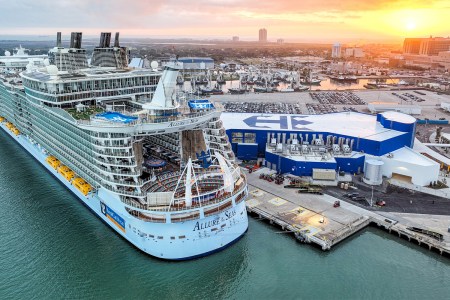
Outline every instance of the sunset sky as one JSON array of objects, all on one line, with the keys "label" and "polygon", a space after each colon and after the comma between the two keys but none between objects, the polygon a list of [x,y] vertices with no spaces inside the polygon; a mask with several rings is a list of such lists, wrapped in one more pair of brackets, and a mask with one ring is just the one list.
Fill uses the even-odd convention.
[{"label": "sunset sky", "polygon": [[231,38],[234,34],[242,39],[253,40],[257,39],[258,29],[264,27],[268,29],[268,39],[273,41],[280,37],[289,41],[315,41],[319,42],[348,41],[359,42],[382,41],[395,42],[409,36],[450,36],[450,0],[339,0],[280,0],[276,1],[236,0],[92,0],[0,0],[0,34],[21,34],[52,35],[57,31],[63,31],[64,36],[73,31],[81,31],[88,35],[98,35],[100,31],[119,31],[125,36],[163,37],[204,37]]}]

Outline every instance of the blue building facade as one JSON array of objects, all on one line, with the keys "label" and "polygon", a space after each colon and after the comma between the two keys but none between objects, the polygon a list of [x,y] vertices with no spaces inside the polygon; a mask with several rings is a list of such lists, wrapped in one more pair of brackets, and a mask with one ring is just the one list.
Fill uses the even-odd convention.
[{"label": "blue building facade", "polygon": [[[381,113],[376,116],[357,113],[353,113],[349,116],[336,116],[343,113],[310,116],[268,115],[262,116],[246,114],[233,114],[229,116],[224,112],[224,124],[234,152],[237,158],[243,160],[251,160],[259,158],[265,158],[266,164],[282,173],[289,173],[301,176],[306,175],[311,175],[313,168],[333,169],[353,173],[362,172],[364,165],[364,154],[369,154],[375,156],[381,156],[404,147],[413,147],[416,126],[416,122],[413,117],[394,112]],[[317,136],[321,135],[325,141],[328,137],[336,139],[343,138],[352,142],[353,155],[341,156],[335,156],[333,161],[303,161],[276,153],[266,152],[268,134],[284,134],[288,135],[295,134],[302,138],[303,142],[312,144],[313,134]],[[299,123],[303,127],[294,126]],[[353,115],[356,121],[351,121]],[[292,119],[291,124],[288,119]],[[371,130],[366,130],[369,126]],[[349,128],[348,133],[345,128]]]}]

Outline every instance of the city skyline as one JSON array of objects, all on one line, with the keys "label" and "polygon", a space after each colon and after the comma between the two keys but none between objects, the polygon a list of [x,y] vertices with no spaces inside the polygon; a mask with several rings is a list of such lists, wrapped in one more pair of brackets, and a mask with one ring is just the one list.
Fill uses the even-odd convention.
[{"label": "city skyline", "polygon": [[[87,35],[96,35],[102,31],[121,31],[125,36],[148,37],[185,37],[230,38],[234,35],[240,36],[242,40],[258,40],[258,28],[267,28],[270,33],[269,41],[275,41],[280,38],[290,41],[332,42],[336,41],[349,42],[381,41],[388,42],[400,42],[406,37],[449,36],[450,29],[446,22],[446,17],[450,12],[450,6],[447,1],[438,0],[434,1],[379,1],[375,2],[348,0],[341,1],[338,7],[331,0],[319,1],[304,1],[300,7],[297,2],[288,0],[261,3],[250,0],[230,0],[198,1],[187,4],[181,1],[136,1],[132,4],[116,0],[78,1],[63,1],[57,2],[44,0],[39,2],[24,0],[9,2],[1,0],[2,8],[0,23],[0,34],[5,35],[52,35],[57,30],[67,34],[71,31],[82,31]],[[19,11],[22,18],[18,21],[16,16]],[[40,17],[35,17],[38,12]]]}]

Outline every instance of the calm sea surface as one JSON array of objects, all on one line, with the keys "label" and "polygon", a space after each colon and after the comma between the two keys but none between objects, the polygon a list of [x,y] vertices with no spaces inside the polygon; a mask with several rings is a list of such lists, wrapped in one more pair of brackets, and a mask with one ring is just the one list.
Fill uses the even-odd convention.
[{"label": "calm sea surface", "polygon": [[236,244],[226,250],[211,256],[193,261],[173,263],[154,259],[138,251],[99,220],[37,162],[0,129],[0,299],[81,299],[85,298],[96,299],[112,298],[129,299],[251,299],[450,299],[450,260],[374,228],[362,231],[328,252],[323,252],[310,246],[297,243],[291,236],[277,233],[278,229],[250,217],[249,232]]}]

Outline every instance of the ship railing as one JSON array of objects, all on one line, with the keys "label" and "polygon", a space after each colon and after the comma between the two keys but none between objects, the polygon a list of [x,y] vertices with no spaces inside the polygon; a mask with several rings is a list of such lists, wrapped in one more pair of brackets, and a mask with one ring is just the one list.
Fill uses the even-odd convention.
[{"label": "ship railing", "polygon": [[110,145],[106,145],[103,143],[97,142],[99,141],[95,141],[91,143],[95,146],[97,146],[103,148],[130,148],[132,147],[131,142],[120,144]]},{"label": "ship railing", "polygon": [[99,157],[93,156],[94,161],[101,164],[109,165],[117,167],[137,167],[137,163],[129,162],[116,162],[107,160],[100,156]]},{"label": "ship railing", "polygon": [[145,117],[140,117],[135,121],[131,121],[126,123],[122,122],[118,122],[107,120],[95,118],[95,116],[91,116],[90,120],[76,120],[78,125],[84,125],[104,127],[132,127],[138,125],[153,124],[168,123],[176,121],[181,121],[214,114],[218,111],[215,110],[208,111],[194,113],[190,113],[177,116],[152,116],[148,115]]},{"label": "ship railing", "polygon": [[[132,207],[146,211],[170,212],[175,211],[185,211],[205,207],[222,202],[229,199],[234,196],[242,192],[247,187],[245,176],[241,175],[242,181],[239,185],[234,188],[233,192],[229,193],[225,193],[220,196],[210,200],[202,202],[195,203],[195,204],[189,207],[178,205],[180,206],[166,206],[152,207],[145,204],[137,203],[137,201],[128,199],[120,199],[123,203]],[[177,199],[181,201],[185,199],[184,198]]]},{"label": "ship railing", "polygon": [[134,155],[131,153],[124,153],[107,151],[99,150],[95,148],[92,149],[92,150],[95,154],[100,155],[111,157],[121,157],[134,158]]},{"label": "ship railing", "polygon": [[[244,181],[238,186],[236,186],[232,193],[225,193],[220,196],[205,202],[197,202],[193,205],[189,207],[181,206],[170,206],[169,208],[165,208],[165,210],[172,211],[182,211],[199,208],[204,207],[211,205],[220,203],[242,192],[246,187],[247,186],[245,181]],[[181,198],[183,199],[177,199],[181,201],[185,199]]]},{"label": "ship railing", "polygon": [[[105,167],[97,165],[98,168],[104,172],[116,175],[133,176],[139,176],[141,175],[140,172],[134,171],[129,171],[119,170],[109,169]],[[119,168],[121,168],[120,166]]]}]

